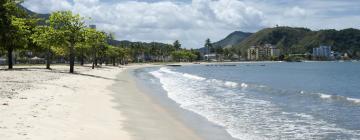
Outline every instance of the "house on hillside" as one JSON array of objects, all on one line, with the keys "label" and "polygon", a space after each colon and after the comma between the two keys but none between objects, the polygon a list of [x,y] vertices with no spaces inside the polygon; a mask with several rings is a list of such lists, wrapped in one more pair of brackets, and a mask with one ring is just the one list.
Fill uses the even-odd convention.
[{"label": "house on hillside", "polygon": [[270,44],[264,44],[266,45],[252,46],[248,49],[248,52],[247,59],[251,61],[267,60],[271,60],[272,57],[279,57],[281,54],[280,49],[279,49],[275,47]]}]

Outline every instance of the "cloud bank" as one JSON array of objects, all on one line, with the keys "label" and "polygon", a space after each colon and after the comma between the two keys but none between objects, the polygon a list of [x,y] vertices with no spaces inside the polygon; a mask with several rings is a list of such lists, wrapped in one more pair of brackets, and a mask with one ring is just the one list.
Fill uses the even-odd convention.
[{"label": "cloud bank", "polygon": [[319,23],[312,21],[320,17],[314,15],[322,12],[321,7],[317,9],[314,7],[303,7],[302,3],[286,4],[265,0],[202,0],[186,0],[182,1],[168,0],[135,1],[125,0],[109,0],[105,1],[95,0],[27,0],[23,5],[34,12],[45,13],[62,10],[70,10],[83,16],[92,18],[87,22],[90,24],[96,24],[99,29],[109,32],[115,33],[117,39],[121,40],[140,41],[144,41],[148,42],[155,41],[170,43],[176,40],[180,40],[184,47],[191,48],[197,48],[202,47],[206,38],[216,41],[222,38],[233,31],[237,30],[246,31],[256,31],[265,27],[271,27],[277,24],[281,25],[302,26],[318,28]]}]

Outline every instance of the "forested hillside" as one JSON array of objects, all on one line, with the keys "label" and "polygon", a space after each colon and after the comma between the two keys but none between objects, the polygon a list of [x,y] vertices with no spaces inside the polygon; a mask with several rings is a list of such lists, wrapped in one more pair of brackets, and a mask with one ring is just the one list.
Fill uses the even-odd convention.
[{"label": "forested hillside", "polygon": [[311,52],[312,48],[317,47],[320,45],[329,45],[333,47],[333,50],[340,52],[345,53],[345,52],[354,57],[360,57],[360,30],[351,28],[337,31],[338,30],[328,30],[312,31],[309,29],[303,28],[281,27],[274,28],[266,28],[255,33],[247,38],[237,45],[235,45],[235,48],[242,50],[243,54],[246,54],[246,49],[253,45],[259,45],[269,43],[278,47],[285,53],[302,53]]}]

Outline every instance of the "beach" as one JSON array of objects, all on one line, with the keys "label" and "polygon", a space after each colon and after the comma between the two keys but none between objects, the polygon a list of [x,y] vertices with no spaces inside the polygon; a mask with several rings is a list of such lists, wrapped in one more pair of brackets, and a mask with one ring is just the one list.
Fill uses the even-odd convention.
[{"label": "beach", "polygon": [[153,99],[145,94],[134,78],[132,71],[138,68],[144,67],[148,67],[151,65],[144,65],[142,66],[136,66],[125,69],[123,73],[116,78],[121,81],[112,86],[112,90],[119,91],[119,94],[114,94],[115,99],[118,104],[117,108],[123,112],[127,119],[124,123],[125,128],[131,135],[133,139],[140,140],[150,139],[159,140],[170,140],[168,139],[177,140],[195,140],[202,139],[190,129],[181,121],[177,117],[170,113],[168,109],[161,106]]},{"label": "beach", "polygon": [[140,91],[128,72],[128,70],[140,67],[146,67],[149,65],[137,65],[122,67],[104,67],[93,70],[88,67],[76,67],[76,74],[67,74],[68,66],[52,66],[53,70],[42,69],[44,66],[36,66],[16,67],[15,70],[0,70],[0,138],[3,140],[20,140],[24,139],[43,140],[95,140],[104,139],[109,140],[154,139],[159,140],[164,139],[175,139],[179,140],[186,139],[200,139],[194,132],[156,103]]}]

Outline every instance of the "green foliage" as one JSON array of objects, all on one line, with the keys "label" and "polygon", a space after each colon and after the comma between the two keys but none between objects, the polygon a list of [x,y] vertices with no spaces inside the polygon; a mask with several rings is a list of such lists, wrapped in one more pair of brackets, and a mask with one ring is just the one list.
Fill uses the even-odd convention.
[{"label": "green foliage", "polygon": [[196,60],[198,56],[194,53],[191,51],[185,50],[181,50],[179,51],[175,51],[171,53],[171,55],[174,61],[192,61]]},{"label": "green foliage", "polygon": [[54,29],[57,33],[57,34],[62,36],[58,40],[64,44],[60,46],[67,48],[68,52],[69,52],[70,68],[70,73],[74,73],[75,56],[76,52],[75,51],[75,46],[77,46],[77,44],[81,43],[85,40],[83,34],[84,36],[84,31],[85,27],[84,18],[83,18],[79,15],[75,15],[70,11],[58,11],[60,12],[55,12],[51,14],[49,21],[50,27]]},{"label": "green foliage", "polygon": [[28,43],[28,38],[31,32],[30,31],[29,21],[27,16],[25,12],[16,5],[23,1],[17,0],[1,0],[0,5],[0,50],[5,50],[7,51],[8,63],[8,69],[12,69],[13,65],[12,58],[12,52],[17,49],[22,48],[24,48]]},{"label": "green foliage", "polygon": [[30,28],[27,24],[26,14],[25,14],[23,10],[19,9],[17,5],[17,4],[22,1],[14,0],[2,0],[0,3],[0,42],[0,47],[7,48],[15,49],[23,46],[26,44],[27,38],[26,38],[29,34],[30,33],[29,28]]},{"label": "green foliage", "polygon": [[213,46],[209,38],[207,39],[206,39],[204,47],[208,49],[206,50],[210,50],[213,49]]},{"label": "green foliage", "polygon": [[50,69],[50,66],[51,58],[54,53],[62,55],[63,53],[63,52],[60,46],[62,45],[62,44],[61,40],[65,40],[63,38],[62,32],[59,32],[55,30],[55,29],[48,26],[37,26],[36,28],[35,26],[34,32],[31,36],[30,38],[32,39],[33,43],[37,44],[38,46],[42,47],[43,50],[46,50],[47,54],[46,55],[47,65],[47,69]]},{"label": "green foliage", "polygon": [[[116,43],[113,43],[114,45],[115,46],[127,49],[128,54],[127,55],[127,59],[129,59],[129,61],[137,62],[142,61],[153,61],[157,62],[162,61],[169,61],[169,57],[170,57],[172,52],[176,50],[176,48],[171,44],[167,44],[155,42],[148,43],[144,42],[136,42],[124,41],[120,41]],[[137,59],[141,57],[141,60]],[[112,42],[114,41],[109,41]]]},{"label": "green foliage", "polygon": [[67,43],[68,47],[74,47],[75,44],[79,42],[83,41],[83,32],[86,26],[85,27],[84,19],[79,15],[75,15],[70,11],[58,11],[60,12],[55,12],[51,14],[49,21],[50,27],[57,31],[62,37],[61,36],[62,41],[61,42]]},{"label": "green foliage", "polygon": [[181,47],[181,45],[177,39],[173,44],[173,47],[177,50],[179,50]]},{"label": "green foliage", "polygon": [[64,40],[64,35],[60,32],[56,31],[55,29],[48,26],[38,26],[33,30],[35,31],[31,36],[31,40],[32,38],[33,42],[44,48],[53,47],[59,47],[64,44],[63,43],[62,40]]}]

